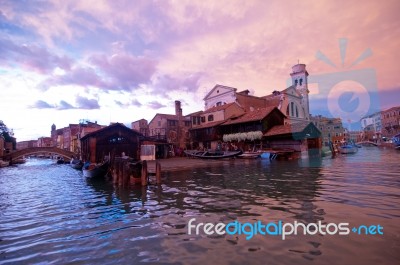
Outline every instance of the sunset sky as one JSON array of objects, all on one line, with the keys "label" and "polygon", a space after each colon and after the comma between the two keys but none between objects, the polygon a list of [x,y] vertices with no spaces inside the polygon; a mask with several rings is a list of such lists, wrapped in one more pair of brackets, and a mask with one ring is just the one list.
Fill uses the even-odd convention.
[{"label": "sunset sky", "polygon": [[256,97],[286,88],[292,66],[298,62],[306,64],[311,78],[321,84],[310,84],[310,107],[313,114],[333,114],[326,97],[339,97],[339,105],[350,106],[356,101],[352,96],[330,94],[331,88],[320,86],[332,76],[338,81],[355,82],[370,93],[368,110],[388,108],[400,104],[400,21],[399,16],[400,0],[364,1],[284,1],[280,0],[254,1],[183,1],[101,1],[97,0],[73,1],[0,1],[0,119],[13,130],[18,141],[27,140],[50,135],[50,128],[53,123],[59,128],[87,119],[106,125],[112,122],[130,123],[142,118],[150,120],[157,113],[174,113],[174,100],[181,100],[184,115],[204,108],[203,97],[217,84],[232,86],[240,90],[249,89]]}]

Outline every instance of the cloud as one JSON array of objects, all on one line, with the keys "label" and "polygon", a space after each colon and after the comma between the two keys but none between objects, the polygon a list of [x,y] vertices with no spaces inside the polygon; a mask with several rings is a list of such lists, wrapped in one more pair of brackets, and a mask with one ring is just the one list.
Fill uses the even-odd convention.
[{"label": "cloud", "polygon": [[154,92],[160,95],[165,95],[169,92],[176,91],[197,92],[199,86],[200,80],[203,77],[204,73],[199,72],[195,73],[183,73],[172,75],[168,74],[164,75],[159,75],[153,78],[151,86]]},{"label": "cloud", "polygon": [[76,101],[78,108],[83,109],[100,109],[100,106],[97,100],[95,99],[89,99],[84,97],[78,96],[77,95]]},{"label": "cloud", "polygon": [[49,109],[56,108],[52,105],[51,105],[48,103],[42,100],[37,100],[34,104],[30,106],[30,108],[43,109]]},{"label": "cloud", "polygon": [[16,64],[23,68],[27,70],[36,72],[42,74],[46,74],[51,73],[54,69],[58,67],[65,70],[69,70],[71,66],[72,60],[66,56],[59,56],[51,53],[47,49],[34,44],[16,44],[12,41],[4,38],[0,38],[0,61],[3,66],[11,67],[15,67],[15,63]]},{"label": "cloud", "polygon": [[94,69],[87,67],[86,68],[80,67],[76,67],[69,71],[64,74],[60,75],[53,75],[48,78],[37,87],[46,90],[53,86],[68,85],[76,85],[86,87],[91,86],[100,88],[111,89],[111,86],[100,76],[96,73]]},{"label": "cloud", "polygon": [[91,57],[89,61],[108,78],[111,80],[111,86],[116,89],[130,91],[136,87],[141,84],[145,84],[149,82],[156,69],[156,61],[147,57],[142,56],[136,57],[129,54],[116,54],[109,57],[102,55],[96,55]]},{"label": "cloud", "polygon": [[167,106],[157,101],[152,101],[148,103],[147,102],[147,107],[151,108],[152,109],[156,109],[154,110],[159,109]]},{"label": "cloud", "polygon": [[58,111],[59,110],[63,110],[74,109],[76,108],[67,102],[63,100],[61,100],[57,106]]}]

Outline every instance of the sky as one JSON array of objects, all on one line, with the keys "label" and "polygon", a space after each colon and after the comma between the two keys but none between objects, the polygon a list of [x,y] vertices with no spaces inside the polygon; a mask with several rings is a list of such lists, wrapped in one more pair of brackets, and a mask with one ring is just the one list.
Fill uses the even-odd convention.
[{"label": "sky", "polygon": [[306,64],[309,73],[310,107],[311,113],[329,116],[339,116],[350,124],[369,112],[400,105],[400,80],[397,75],[400,68],[400,20],[398,16],[400,0],[294,1],[281,0],[237,1],[233,0],[125,1],[86,0],[82,1],[11,1],[0,0],[0,119],[13,130],[17,141],[28,140],[50,135],[50,128],[53,123],[59,128],[78,123],[83,118],[106,125],[112,122],[129,123],[144,118],[150,121],[156,113],[174,113],[174,100],[181,100],[184,115],[204,109],[203,97],[217,84],[248,90],[255,96],[262,96],[287,88],[292,66],[299,62]]}]

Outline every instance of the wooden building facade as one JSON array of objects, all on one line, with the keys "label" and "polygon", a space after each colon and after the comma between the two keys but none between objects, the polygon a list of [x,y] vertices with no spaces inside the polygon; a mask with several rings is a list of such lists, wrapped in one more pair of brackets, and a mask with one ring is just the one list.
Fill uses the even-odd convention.
[{"label": "wooden building facade", "polygon": [[142,136],[139,132],[133,130],[120,123],[116,123],[107,127],[88,134],[81,138],[82,158],[85,161],[89,161],[93,163],[98,163],[103,161],[106,156],[128,156],[135,159],[140,159],[140,143]]}]

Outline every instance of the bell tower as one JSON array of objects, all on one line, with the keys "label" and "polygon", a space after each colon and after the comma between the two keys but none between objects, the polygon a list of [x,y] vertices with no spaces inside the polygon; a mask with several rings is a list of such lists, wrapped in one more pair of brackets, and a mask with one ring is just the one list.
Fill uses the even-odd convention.
[{"label": "bell tower", "polygon": [[308,93],[309,95],[308,84],[308,75],[309,75],[306,69],[306,65],[304,64],[297,64],[292,67],[292,73],[290,74],[292,81],[292,85],[302,96],[301,104],[305,114],[306,119],[309,120],[309,100]]}]

